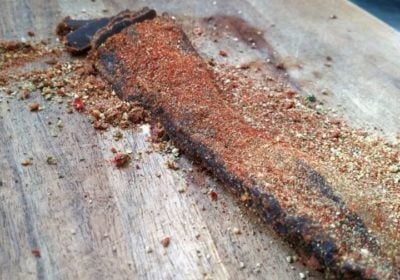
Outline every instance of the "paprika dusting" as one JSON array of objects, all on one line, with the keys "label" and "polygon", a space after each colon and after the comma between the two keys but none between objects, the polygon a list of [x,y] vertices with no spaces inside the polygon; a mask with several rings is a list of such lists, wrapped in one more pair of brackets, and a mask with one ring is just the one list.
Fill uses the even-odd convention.
[{"label": "paprika dusting", "polygon": [[[372,267],[391,268],[373,272],[379,275],[388,275],[397,269],[392,262],[389,250],[381,250],[381,246],[387,248],[397,248],[400,238],[389,231],[382,234],[375,224],[364,219],[354,209],[351,196],[343,186],[352,186],[352,176],[343,176],[341,169],[320,160],[315,153],[303,151],[298,141],[291,136],[279,137],[275,124],[262,129],[243,117],[241,109],[222,93],[206,63],[202,61],[175,22],[166,18],[158,17],[153,20],[136,24],[109,38],[98,51],[96,65],[102,76],[118,89],[117,94],[124,100],[137,100],[145,103],[162,124],[171,139],[188,155],[197,159],[206,166],[221,180],[237,192],[246,195],[246,199],[281,235],[311,251],[320,264],[354,276],[363,275]],[[303,122],[312,121],[314,125],[319,123],[315,116],[299,110],[299,102],[279,103],[278,98],[273,110],[283,109],[292,117],[287,120],[282,118],[283,123],[315,133],[316,139],[326,138],[311,125],[304,129]],[[356,260],[352,258],[353,253],[367,249],[369,253]],[[335,142],[342,135],[334,131],[331,135]],[[258,119],[264,114],[254,114],[254,119]],[[349,266],[348,262],[357,262],[357,266]],[[295,99],[292,93],[287,98]],[[242,92],[244,98],[249,93]],[[159,133],[154,131],[152,136]]]}]

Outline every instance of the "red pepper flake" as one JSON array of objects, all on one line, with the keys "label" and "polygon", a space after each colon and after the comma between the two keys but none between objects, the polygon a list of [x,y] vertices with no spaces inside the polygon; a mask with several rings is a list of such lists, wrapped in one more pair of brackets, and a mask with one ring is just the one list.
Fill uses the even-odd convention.
[{"label": "red pepper flake", "polygon": [[112,163],[115,164],[116,167],[122,167],[126,165],[130,158],[128,154],[122,153],[117,153],[112,160]]},{"label": "red pepper flake", "polygon": [[215,191],[211,190],[209,194],[210,194],[211,201],[217,201],[218,199],[218,195]]},{"label": "red pepper flake", "polygon": [[36,249],[32,249],[31,252],[34,257],[39,258],[41,257],[41,254],[39,249],[35,248]]},{"label": "red pepper flake", "polygon": [[83,101],[80,97],[76,97],[73,101],[73,105],[76,110],[78,111],[82,111],[83,110],[85,106]]},{"label": "red pepper flake", "polygon": [[117,149],[114,147],[112,147],[111,150],[112,153],[117,153]]}]

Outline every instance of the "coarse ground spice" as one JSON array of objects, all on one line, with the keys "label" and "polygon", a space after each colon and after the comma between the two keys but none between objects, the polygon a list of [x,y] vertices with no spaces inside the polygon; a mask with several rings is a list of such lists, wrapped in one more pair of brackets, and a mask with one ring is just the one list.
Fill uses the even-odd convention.
[{"label": "coarse ground spice", "polygon": [[[270,201],[276,201],[284,212],[275,225],[294,221],[294,229],[302,234],[302,242],[311,246],[315,240],[332,240],[337,247],[332,251],[321,249],[326,255],[317,255],[320,262],[324,259],[325,265],[356,270],[361,269],[363,277],[395,277],[399,268],[400,249],[400,199],[398,169],[400,160],[398,147],[349,128],[340,121],[316,110],[315,106],[295,95],[292,90],[261,82],[257,83],[242,76],[240,70],[222,66],[211,69],[197,56],[176,24],[170,20],[159,18],[141,23],[109,39],[104,47],[99,52],[100,61],[98,65],[104,75],[120,86],[123,99],[142,99],[161,119],[169,129],[170,137],[181,140],[182,149],[188,151],[193,144],[199,149],[195,154],[206,164],[214,164],[214,174],[227,182],[235,182],[231,177],[239,178],[246,190],[238,186],[231,186],[241,191],[248,191],[253,195],[249,198],[257,201],[257,194],[265,194],[260,205],[272,213],[277,206]],[[113,56],[113,73],[104,68],[108,56]],[[298,228],[304,220],[306,229]],[[271,195],[274,200],[263,200]]]},{"label": "coarse ground spice", "polygon": [[46,42],[30,43],[25,43],[17,41],[9,41],[7,42],[0,42],[0,76],[4,74],[4,70],[11,67],[20,66],[26,63],[37,59],[43,57],[47,57],[47,58],[60,55],[61,49],[48,46]]},{"label": "coarse ground spice", "polygon": [[[148,114],[139,103],[130,103],[120,100],[106,83],[96,77],[92,65],[81,60],[72,60],[60,57],[60,46],[49,46],[43,43],[24,43],[13,42],[9,43],[1,43],[0,48],[0,91],[12,96],[16,95],[21,100],[29,99],[39,93],[43,96],[48,104],[65,104],[67,113],[72,113],[74,110],[85,113],[93,124],[94,128],[102,130],[112,126],[123,128],[133,127],[137,124],[148,120]],[[40,110],[42,105],[31,101],[28,105],[28,109],[34,112]],[[34,63],[40,65],[36,71],[23,68],[30,63]]]}]

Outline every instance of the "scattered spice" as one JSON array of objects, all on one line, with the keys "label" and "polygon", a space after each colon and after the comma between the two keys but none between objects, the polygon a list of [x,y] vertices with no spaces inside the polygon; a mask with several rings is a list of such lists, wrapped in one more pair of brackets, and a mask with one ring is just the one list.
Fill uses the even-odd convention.
[{"label": "scattered spice", "polygon": [[[44,42],[40,42],[36,43],[32,42],[28,43],[16,41],[7,41],[5,42],[0,42],[0,78],[4,74],[8,76],[6,71],[11,68],[15,68],[24,65],[29,62],[33,61],[39,58],[56,56],[60,54],[60,50],[54,47],[50,47]],[[13,78],[7,80],[6,83],[13,79]]]},{"label": "scattered spice", "polygon": [[312,94],[310,94],[306,96],[305,99],[306,101],[311,102],[316,102],[316,97]]},{"label": "scattered spice", "polygon": [[160,242],[164,248],[168,247],[170,243],[170,237],[166,236],[168,237],[164,237]]},{"label": "scattered spice", "polygon": [[114,132],[113,135],[113,139],[116,141],[118,141],[123,138],[123,133],[122,135],[121,131],[118,130]]},{"label": "scattered spice", "polygon": [[35,112],[38,111],[40,106],[39,103],[35,102],[34,102],[30,104],[29,107],[29,108],[31,112]]},{"label": "scattered spice", "polygon": [[39,258],[41,257],[41,254],[39,249],[35,248],[36,249],[32,249],[31,252],[34,257]]},{"label": "scattered spice", "polygon": [[222,50],[220,50],[219,53],[219,55],[223,57],[227,57],[228,55],[226,51]]},{"label": "scattered spice", "polygon": [[209,193],[211,200],[212,201],[216,201],[218,200],[218,196],[217,192],[216,192],[213,190],[212,189]]},{"label": "scattered spice", "polygon": [[236,227],[234,227],[232,231],[234,234],[240,235],[241,233],[240,229]]},{"label": "scattered spice", "polygon": [[290,98],[294,98],[297,94],[297,92],[291,89],[289,89],[285,91],[285,95],[286,97],[292,99]]},{"label": "scattered spice", "polygon": [[240,196],[240,201],[244,203],[246,203],[250,201],[251,199],[250,195],[246,192],[244,193]]},{"label": "scattered spice", "polygon": [[21,99],[24,100],[28,99],[30,96],[30,95],[29,91],[25,89],[25,90],[22,91]]},{"label": "scattered spice", "polygon": [[171,160],[167,160],[166,163],[166,165],[169,169],[174,170],[178,170],[179,168],[179,167],[175,161]]},{"label": "scattered spice", "polygon": [[93,127],[98,130],[105,130],[110,126],[106,123],[101,121],[96,121],[93,123]]},{"label": "scattered spice", "polygon": [[55,158],[51,156],[48,156],[46,160],[47,164],[50,165],[57,165],[57,162]]},{"label": "scattered spice", "polygon": [[33,161],[30,159],[26,159],[21,162],[21,163],[23,166],[27,166],[32,165]]},{"label": "scattered spice", "polygon": [[153,249],[149,247],[146,247],[145,249],[146,253],[152,253],[153,251]]},{"label": "scattered spice", "polygon": [[127,165],[130,159],[129,155],[125,153],[118,153],[113,157],[112,162],[115,166],[119,168],[124,166]]},{"label": "scattered spice", "polygon": [[64,128],[64,122],[63,124],[62,120],[58,120],[56,126],[60,129]]},{"label": "scattered spice", "polygon": [[162,141],[165,135],[165,131],[163,126],[159,122],[152,125],[151,124],[150,131],[151,141],[156,143]]},{"label": "scattered spice", "polygon": [[81,111],[83,110],[85,106],[83,101],[80,97],[76,97],[73,101],[73,104],[72,104],[77,111]]}]

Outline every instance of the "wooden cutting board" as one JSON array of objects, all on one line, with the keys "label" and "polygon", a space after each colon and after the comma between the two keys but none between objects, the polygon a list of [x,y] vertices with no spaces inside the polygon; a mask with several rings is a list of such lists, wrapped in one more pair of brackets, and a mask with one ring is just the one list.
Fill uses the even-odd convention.
[{"label": "wooden cutting board", "polygon": [[[165,167],[166,156],[158,153],[145,154],[148,145],[145,131],[124,131],[124,140],[116,144],[133,150],[134,155],[142,152],[140,172],[120,172],[107,163],[110,157],[109,147],[116,145],[112,138],[113,130],[100,134],[95,132],[88,121],[79,114],[63,115],[61,109],[51,107],[34,116],[26,109],[27,103],[7,99],[0,95],[0,225],[0,279],[73,279],[129,279],[134,275],[144,279],[197,279],[209,277],[216,279],[281,279],[297,279],[307,268],[287,262],[287,256],[296,254],[255,217],[242,208],[233,196],[200,171],[194,181],[190,172],[172,171]],[[19,1],[4,0],[0,14],[0,35],[2,39],[15,39],[28,38],[26,32],[31,29],[36,35],[34,40],[50,38],[54,41],[53,29],[64,16],[87,18],[113,14],[125,8],[138,9],[144,6],[151,6],[161,12],[166,11],[180,19],[185,29],[195,28],[198,21],[211,16],[229,16],[235,19],[243,19],[246,25],[261,31],[270,51],[254,49],[242,43],[240,53],[228,57],[224,62],[232,65],[254,61],[267,61],[272,55],[282,60],[293,82],[303,94],[313,94],[326,105],[322,108],[332,108],[356,127],[377,128],[377,133],[392,138],[400,132],[399,119],[400,38],[397,32],[346,1],[297,1],[293,0],[247,1],[144,1],[54,1]],[[193,43],[204,58],[216,57],[220,48],[237,48],[231,38],[223,38],[214,45],[205,38]],[[50,168],[45,161],[38,161],[28,169],[22,167],[21,162],[28,154],[42,159],[52,154],[60,164]],[[61,137],[51,138],[47,123],[61,118],[65,124]],[[219,198],[217,203],[212,202],[206,193],[209,188],[217,189]],[[166,236],[171,236],[171,244],[166,250],[158,243]],[[31,248],[40,248],[41,258],[32,257]],[[183,157],[181,164],[187,169],[195,168]],[[233,228],[239,228],[242,234],[235,234]],[[64,174],[64,178],[57,178],[60,172]],[[185,193],[177,192],[184,187]]]}]

